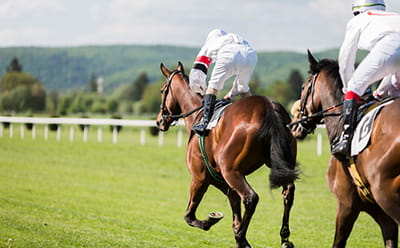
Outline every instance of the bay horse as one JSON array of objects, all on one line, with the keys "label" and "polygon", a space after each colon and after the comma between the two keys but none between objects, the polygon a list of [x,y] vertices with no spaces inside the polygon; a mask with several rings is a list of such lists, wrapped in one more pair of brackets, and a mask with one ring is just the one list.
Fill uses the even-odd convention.
[{"label": "bay horse", "polygon": [[[348,159],[340,161],[333,156],[330,157],[327,175],[328,186],[335,196],[337,200],[336,225],[333,247],[338,248],[345,247],[353,226],[361,211],[368,213],[380,226],[386,248],[393,248],[398,247],[398,226],[400,222],[400,118],[400,99],[395,99],[393,103],[384,107],[377,117],[373,126],[369,146],[354,159],[360,180],[371,195],[370,199],[365,197],[362,190],[356,186],[356,182],[351,175]],[[343,129],[342,125],[341,104],[343,100],[342,83],[339,73],[339,67],[337,61],[326,59],[318,61],[314,58],[310,51],[308,51],[309,66],[311,75],[303,85],[298,111],[291,124],[292,133],[297,138],[302,139],[316,128],[317,124],[324,120],[330,145],[340,136]]]},{"label": "bay horse", "polygon": [[[185,221],[191,226],[206,230],[219,221],[223,215],[217,212],[209,215],[207,219],[203,220],[196,219],[196,211],[209,185],[213,185],[228,197],[233,215],[233,230],[236,241],[236,247],[240,248],[251,247],[246,238],[246,233],[251,219],[259,199],[258,195],[249,184],[245,177],[259,168],[264,164],[271,168],[270,181],[271,187],[283,187],[284,214],[280,232],[282,247],[295,247],[289,240],[289,215],[294,199],[295,186],[294,182],[298,177],[296,158],[297,146],[296,141],[286,126],[290,121],[290,117],[282,106],[268,97],[254,96],[243,98],[228,106],[217,124],[204,139],[204,148],[210,168],[207,167],[199,146],[199,136],[190,131],[192,126],[201,116],[202,97],[190,90],[188,78],[180,61],[176,70],[171,71],[161,64],[160,69],[167,80],[161,89],[161,106],[156,122],[160,131],[167,131],[172,123],[179,118],[183,117],[189,138],[187,147],[186,162],[192,177],[190,187],[189,203],[184,217]],[[241,202],[244,206],[244,215],[241,214]],[[215,174],[219,175],[221,180],[217,178]]]}]

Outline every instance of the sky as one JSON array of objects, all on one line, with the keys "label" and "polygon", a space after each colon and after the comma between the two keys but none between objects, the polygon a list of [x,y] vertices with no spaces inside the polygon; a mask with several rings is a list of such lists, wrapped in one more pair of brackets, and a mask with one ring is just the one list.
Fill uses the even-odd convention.
[{"label": "sky", "polygon": [[[316,51],[340,47],[344,34],[346,23],[352,17],[350,0],[192,0],[0,0],[0,47],[21,46],[49,46],[53,47],[126,44],[131,45],[171,45],[195,47],[201,47],[209,31],[215,28],[221,28],[228,32],[240,33],[257,51],[292,51],[305,52],[307,48]],[[386,0],[387,10],[400,12],[400,0]]]}]

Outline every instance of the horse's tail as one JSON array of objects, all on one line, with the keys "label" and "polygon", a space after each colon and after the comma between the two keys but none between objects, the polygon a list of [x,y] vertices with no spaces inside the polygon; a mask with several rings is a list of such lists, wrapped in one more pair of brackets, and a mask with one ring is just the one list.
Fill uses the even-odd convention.
[{"label": "horse's tail", "polygon": [[285,122],[282,118],[280,114],[286,115],[290,119],[286,111],[279,103],[270,101],[267,107],[262,126],[259,132],[259,137],[264,147],[269,148],[270,160],[270,164],[271,172],[269,178],[271,187],[274,188],[287,185],[295,181],[299,176],[297,168],[296,158],[293,155],[291,149],[291,143],[294,139],[291,136],[290,130],[286,126]]}]

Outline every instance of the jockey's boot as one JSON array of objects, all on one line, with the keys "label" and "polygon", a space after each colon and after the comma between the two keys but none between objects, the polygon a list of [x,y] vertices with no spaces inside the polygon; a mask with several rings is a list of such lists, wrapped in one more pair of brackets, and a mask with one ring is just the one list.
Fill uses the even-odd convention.
[{"label": "jockey's boot", "polygon": [[338,142],[332,145],[331,151],[333,155],[337,157],[338,159],[342,159],[349,156],[350,149],[350,145],[353,134],[356,124],[357,112],[358,108],[358,104],[357,100],[353,99],[349,99],[344,101],[344,107],[343,116],[344,120],[343,131]]},{"label": "jockey's boot", "polygon": [[197,134],[202,136],[206,136],[208,133],[206,129],[209,122],[212,116],[214,111],[214,107],[216,100],[216,96],[213,94],[206,94],[203,99],[204,103],[203,115],[200,121],[197,123],[193,125],[192,130],[196,132]]}]

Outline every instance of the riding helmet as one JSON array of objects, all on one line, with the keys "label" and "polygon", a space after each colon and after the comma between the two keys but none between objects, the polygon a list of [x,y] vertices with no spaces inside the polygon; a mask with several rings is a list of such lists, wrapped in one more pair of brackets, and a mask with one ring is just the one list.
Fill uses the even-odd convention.
[{"label": "riding helmet", "polygon": [[384,0],[353,0],[352,11],[355,16],[361,13],[371,10],[378,10],[385,11],[385,4]]}]

